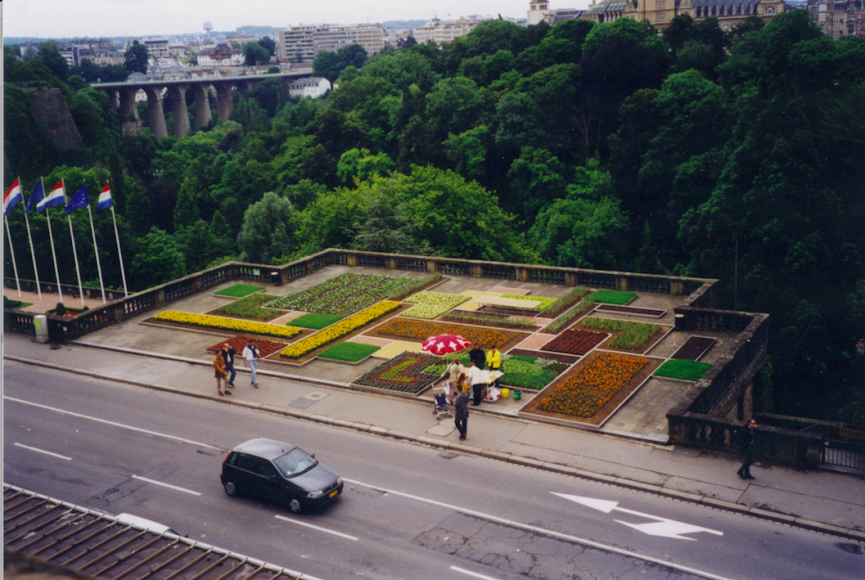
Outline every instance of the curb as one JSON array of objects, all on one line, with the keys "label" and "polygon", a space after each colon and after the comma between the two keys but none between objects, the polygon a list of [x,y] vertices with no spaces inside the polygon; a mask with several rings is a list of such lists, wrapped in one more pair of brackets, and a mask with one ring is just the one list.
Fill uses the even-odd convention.
[{"label": "curb", "polygon": [[[264,404],[220,398],[214,396],[188,392],[172,386],[155,384],[129,379],[117,378],[82,369],[65,367],[51,363],[6,354],[3,359],[93,378],[121,383],[228,404],[232,404],[290,417],[411,442],[445,450],[451,450],[602,483],[704,506],[844,538],[865,543],[865,531],[845,528],[790,515],[676,490],[624,478],[595,473],[561,464],[540,461],[532,458],[475,447],[462,443],[436,439],[423,435],[418,435],[317,415],[308,415],[290,408],[279,408]],[[164,358],[180,362],[207,365],[204,361],[166,355],[159,355]],[[303,381],[342,388],[343,383],[310,379]],[[257,371],[282,379],[295,379],[272,371]],[[135,354],[141,354],[131,349],[112,347],[110,349]]]}]

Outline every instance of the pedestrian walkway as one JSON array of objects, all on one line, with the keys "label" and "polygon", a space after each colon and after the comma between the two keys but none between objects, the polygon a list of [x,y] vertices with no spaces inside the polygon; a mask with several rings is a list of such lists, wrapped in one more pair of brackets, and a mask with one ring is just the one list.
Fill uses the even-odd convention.
[{"label": "pedestrian walkway", "polygon": [[259,371],[260,389],[249,388],[248,373],[240,366],[233,397],[217,397],[210,361],[201,355],[200,343],[217,342],[212,335],[187,333],[195,347],[185,342],[188,357],[140,348],[143,343],[156,347],[163,338],[152,328],[138,324],[124,329],[131,348],[96,344],[100,332],[59,348],[34,342],[30,336],[6,333],[4,337],[5,364],[24,363],[114,381],[232,404],[426,445],[468,453],[611,484],[799,526],[865,542],[865,480],[837,473],[796,471],[787,467],[754,465],[755,481],[743,481],[735,474],[741,462],[737,457],[655,444],[532,421],[472,407],[467,440],[461,443],[452,420],[437,421],[429,402],[384,394],[374,394],[350,389],[345,382],[286,373],[268,367]]},{"label": "pedestrian walkway", "polygon": [[[20,310],[40,314],[44,314],[49,310],[54,309],[60,301],[60,294],[42,292],[41,297],[38,293],[22,290],[20,297],[16,288],[4,288],[4,296],[10,299],[23,302],[28,305],[20,307]],[[63,294],[63,302],[65,306],[79,309],[85,307],[91,309],[102,306],[104,304],[101,298],[96,298],[75,296]]]}]

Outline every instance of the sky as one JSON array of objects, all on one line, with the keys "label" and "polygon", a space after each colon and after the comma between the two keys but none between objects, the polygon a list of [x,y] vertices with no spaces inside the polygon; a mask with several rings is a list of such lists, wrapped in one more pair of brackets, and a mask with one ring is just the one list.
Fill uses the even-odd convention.
[{"label": "sky", "polygon": [[[526,18],[530,0],[379,0],[368,2],[353,0],[245,0],[6,0],[1,3],[3,36],[55,38],[84,37],[155,36],[203,32],[203,23],[210,20],[215,31],[230,31],[245,25],[284,27],[288,25],[330,23],[336,24],[375,23],[391,20],[427,20],[436,16],[441,19],[453,19],[470,15],[484,15]],[[589,0],[552,0],[550,8],[585,8]]]}]

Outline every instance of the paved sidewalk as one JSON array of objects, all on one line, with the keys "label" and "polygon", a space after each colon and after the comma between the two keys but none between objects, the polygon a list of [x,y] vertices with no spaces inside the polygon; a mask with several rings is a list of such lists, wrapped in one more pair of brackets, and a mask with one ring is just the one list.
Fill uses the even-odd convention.
[{"label": "paved sidewalk", "polygon": [[6,363],[14,361],[151,388],[251,407],[284,415],[470,453],[657,494],[799,526],[865,542],[865,482],[861,478],[829,472],[806,472],[775,466],[754,466],[755,481],[741,481],[735,473],[741,463],[737,457],[641,442],[502,415],[472,408],[469,436],[465,444],[459,442],[452,420],[436,420],[430,403],[382,394],[374,394],[348,389],[346,384],[309,377],[290,376],[271,370],[260,371],[260,390],[249,387],[248,372],[240,368],[233,397],[218,397],[209,361],[155,353],[85,345],[86,338],[60,348],[34,342],[29,336],[4,333],[4,356]]}]

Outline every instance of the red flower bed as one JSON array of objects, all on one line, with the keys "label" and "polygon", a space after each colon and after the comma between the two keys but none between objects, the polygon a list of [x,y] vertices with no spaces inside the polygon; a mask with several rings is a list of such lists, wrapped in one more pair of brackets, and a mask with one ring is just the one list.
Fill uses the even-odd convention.
[{"label": "red flower bed", "polygon": [[484,349],[495,345],[500,347],[521,335],[509,331],[452,324],[395,318],[378,328],[377,332],[384,335],[396,336],[423,341],[430,336],[442,334],[456,334],[462,336],[471,342],[473,346],[479,346]]},{"label": "red flower bed", "polygon": [[578,355],[582,356],[586,354],[601,342],[607,338],[607,334],[583,330],[570,329],[565,331],[540,349],[544,351],[559,352]]},{"label": "red flower bed", "polygon": [[[234,348],[238,355],[240,355],[248,342],[248,337],[239,336],[235,336],[227,340],[222,341],[212,346],[207,348],[207,351],[214,352],[221,350],[223,344],[227,343]],[[255,338],[255,343],[259,350],[261,358],[263,358],[273,353],[286,347],[287,345],[283,343]]]}]

